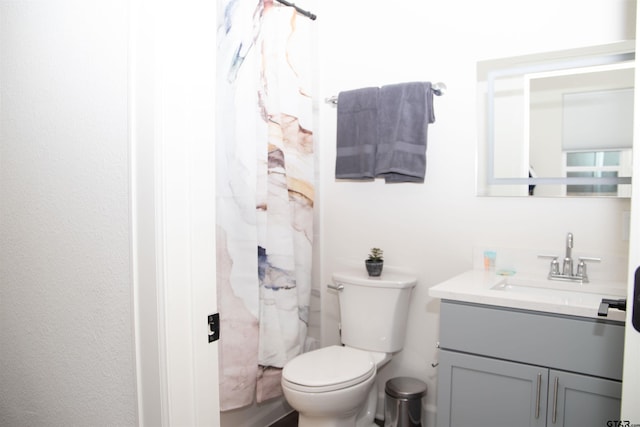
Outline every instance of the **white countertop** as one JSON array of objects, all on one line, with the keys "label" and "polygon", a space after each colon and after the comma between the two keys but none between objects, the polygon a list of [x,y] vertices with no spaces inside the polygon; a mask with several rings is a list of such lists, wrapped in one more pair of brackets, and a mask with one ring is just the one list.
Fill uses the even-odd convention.
[{"label": "white countertop", "polygon": [[610,307],[608,317],[598,317],[597,312],[602,298],[617,299],[626,298],[626,285],[622,283],[613,283],[595,282],[582,284],[578,283],[548,280],[544,276],[534,278],[525,275],[501,276],[492,271],[472,270],[454,277],[430,288],[429,295],[436,298],[545,312],[568,315],[620,321],[625,322],[625,312]]}]

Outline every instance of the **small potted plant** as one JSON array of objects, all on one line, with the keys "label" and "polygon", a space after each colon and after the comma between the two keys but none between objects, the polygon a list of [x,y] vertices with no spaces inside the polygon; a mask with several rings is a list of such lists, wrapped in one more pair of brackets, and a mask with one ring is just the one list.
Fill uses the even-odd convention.
[{"label": "small potted plant", "polygon": [[380,277],[383,267],[383,250],[379,248],[372,248],[370,253],[368,257],[365,261],[365,265],[369,276],[374,277]]}]

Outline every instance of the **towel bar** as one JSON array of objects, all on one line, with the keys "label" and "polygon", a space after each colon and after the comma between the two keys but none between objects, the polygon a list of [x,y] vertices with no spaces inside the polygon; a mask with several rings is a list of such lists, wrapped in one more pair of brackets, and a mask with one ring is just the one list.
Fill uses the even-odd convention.
[{"label": "towel bar", "polygon": [[[440,82],[432,84],[432,91],[436,96],[440,96],[444,94],[446,92],[447,88],[446,84],[442,82]],[[330,104],[334,106],[337,106],[338,102],[338,96],[334,95],[325,99],[325,103]]]},{"label": "towel bar", "polygon": [[432,89],[433,93],[437,96],[441,96],[442,95],[446,92],[447,88],[446,84],[442,82],[438,82],[433,84],[432,85]]}]

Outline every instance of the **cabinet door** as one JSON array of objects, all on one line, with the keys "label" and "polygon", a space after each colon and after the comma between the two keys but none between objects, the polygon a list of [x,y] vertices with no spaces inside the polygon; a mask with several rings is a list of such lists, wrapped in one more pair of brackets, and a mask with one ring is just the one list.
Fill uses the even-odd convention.
[{"label": "cabinet door", "polygon": [[534,366],[441,350],[439,363],[437,427],[532,427],[545,426],[547,397],[548,369]]},{"label": "cabinet door", "polygon": [[568,427],[600,427],[608,425],[607,421],[620,419],[621,389],[621,382],[583,375],[551,370],[549,376],[549,397],[548,408],[549,408],[547,425],[551,427],[557,426]]}]

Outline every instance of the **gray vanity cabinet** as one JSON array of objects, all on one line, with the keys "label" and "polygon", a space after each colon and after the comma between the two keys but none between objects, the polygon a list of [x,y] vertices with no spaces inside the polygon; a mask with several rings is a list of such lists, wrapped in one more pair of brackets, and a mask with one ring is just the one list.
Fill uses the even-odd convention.
[{"label": "gray vanity cabinet", "polygon": [[608,420],[619,420],[624,326],[620,323],[463,303],[444,300],[441,307],[441,326],[437,406],[437,427],[582,426],[604,426]]},{"label": "gray vanity cabinet", "polygon": [[[546,426],[546,400],[547,370],[537,367],[523,364],[443,350],[440,354],[439,362],[437,423],[439,427],[450,426],[455,427]],[[544,386],[545,396],[540,392]]]},{"label": "gray vanity cabinet", "polygon": [[549,392],[547,426],[581,427],[590,426],[605,426],[610,425],[609,421],[620,419],[621,382],[612,380],[560,371],[550,370],[549,377]]}]

